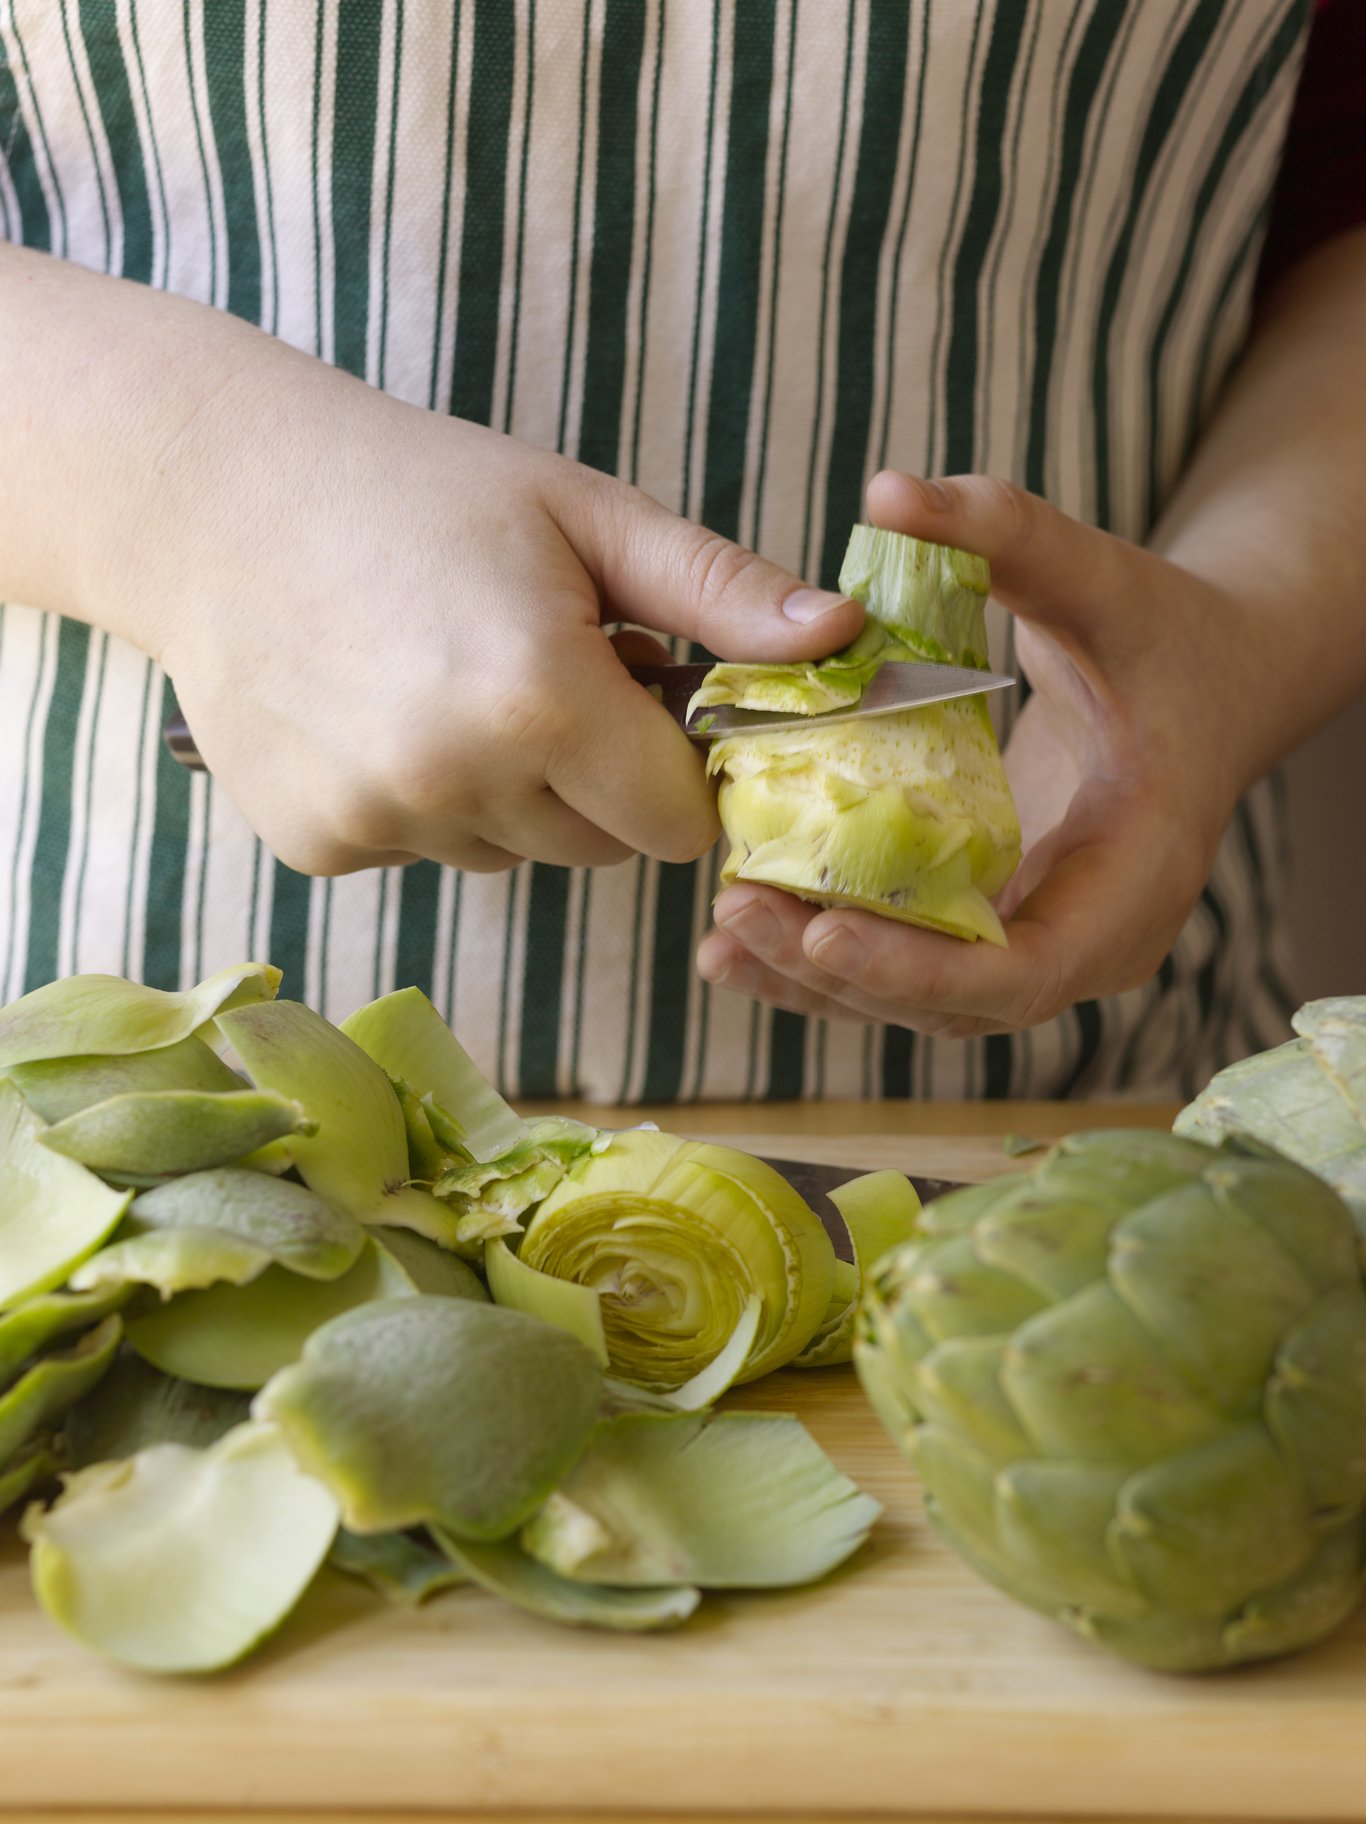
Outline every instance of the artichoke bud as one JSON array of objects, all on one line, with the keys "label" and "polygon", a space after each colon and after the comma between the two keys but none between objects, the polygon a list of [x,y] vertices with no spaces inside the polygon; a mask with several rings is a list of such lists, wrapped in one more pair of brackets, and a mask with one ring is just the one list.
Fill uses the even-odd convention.
[{"label": "artichoke bud", "polygon": [[[962,937],[1005,944],[1004,932],[990,901],[1007,884],[1020,858],[1020,828],[984,697],[971,697],[833,725],[820,722],[719,739],[710,747],[709,771],[721,774],[720,815],[732,848],[721,874],[724,885],[743,879],[777,886],[820,905],[857,907]],[[882,664],[894,660],[987,667],[984,609],[990,573],[980,557],[862,525],[853,530],[840,577],[841,590],[865,603],[869,620],[852,646],[824,661],[784,665],[720,664],[710,672],[694,702],[819,715],[855,702]]]},{"label": "artichoke bud", "polygon": [[884,1258],[870,1278],[856,1332],[854,1360],[873,1406],[922,1475],[930,1516],[961,1556],[1006,1592],[1125,1657],[1165,1670],[1198,1671],[1291,1651],[1327,1634],[1357,1603],[1366,1560],[1366,1296],[1356,1264],[1352,1215],[1329,1185],[1268,1148],[1219,1147],[1165,1134],[1111,1132],[1065,1140],[1031,1174],[953,1193],[930,1207],[915,1239]]}]

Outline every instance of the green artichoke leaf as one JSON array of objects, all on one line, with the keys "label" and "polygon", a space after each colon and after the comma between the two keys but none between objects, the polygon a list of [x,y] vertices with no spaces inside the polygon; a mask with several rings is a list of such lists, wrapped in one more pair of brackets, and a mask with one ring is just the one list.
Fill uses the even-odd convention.
[{"label": "green artichoke leaf", "polygon": [[792,1364],[797,1367],[828,1366],[850,1361],[860,1297],[876,1261],[915,1236],[922,1206],[917,1191],[903,1172],[888,1170],[861,1176],[830,1192],[830,1198],[845,1223],[854,1257],[852,1273],[842,1277],[838,1269],[850,1264],[837,1261],[837,1277],[845,1279],[838,1298],[834,1296],[820,1327]]},{"label": "green artichoke leaf", "polygon": [[38,1295],[0,1315],[0,1390],[7,1386],[30,1359],[42,1353],[53,1340],[76,1330],[88,1330],[127,1301],[128,1290],[121,1288],[109,1291],[78,1293],[63,1291]]},{"label": "green artichoke leaf", "polygon": [[1139,1467],[1214,1437],[1227,1424],[1219,1410],[1187,1385],[1172,1368],[1160,1344],[1135,1317],[1109,1283],[1101,1282],[1023,1323],[1009,1339],[1002,1362],[1001,1386],[1038,1454],[1080,1462]]},{"label": "green artichoke leaf", "polygon": [[489,1592],[540,1618],[574,1626],[588,1626],[622,1632],[642,1632],[677,1626],[694,1612],[702,1596],[696,1587],[676,1586],[649,1589],[601,1587],[562,1577],[526,1553],[513,1538],[485,1544],[457,1538],[438,1526],[430,1530],[437,1544],[466,1576]]},{"label": "green artichoke leaf", "polygon": [[26,1444],[46,1429],[96,1384],[112,1363],[123,1330],[119,1316],[112,1312],[77,1340],[70,1349],[38,1358],[0,1397],[0,1467],[6,1466]]},{"label": "green artichoke leaf", "polygon": [[993,1335],[1011,1329],[1049,1308],[1045,1299],[1029,1285],[984,1261],[972,1237],[950,1236],[916,1245],[910,1257],[914,1264],[901,1296],[923,1331],[937,1342],[958,1335]]},{"label": "green artichoke leaf", "polygon": [[1310,1558],[1316,1540],[1297,1475],[1287,1466],[1261,1423],[1228,1429],[1150,1465],[1124,1483],[1110,1535],[1111,1551],[1154,1605],[1196,1620],[1222,1621],[1241,1605],[1248,1591],[1273,1587],[1298,1573]]},{"label": "green artichoke leaf", "polygon": [[[974,1250],[985,1265],[1011,1275],[1046,1299],[1064,1298],[1090,1284],[1106,1268],[1112,1232],[1124,1212],[1109,1198],[1098,1203],[1083,1195],[1071,1197],[1037,1190],[1029,1180],[996,1184],[997,1196],[978,1205],[982,1212],[974,1227]],[[959,1192],[937,1202],[954,1202]]]},{"label": "green artichoke leaf", "polygon": [[1303,1037],[1234,1064],[1217,1074],[1203,1092],[1176,1117],[1175,1133],[1216,1143],[1229,1135],[1246,1134],[1263,1141],[1329,1183],[1350,1207],[1360,1231],[1366,1238],[1366,1124],[1323,1067],[1310,1039]]},{"label": "green artichoke leaf", "polygon": [[305,1186],[250,1170],[222,1168],[189,1174],[138,1195],[130,1207],[129,1218],[144,1229],[175,1230],[179,1229],[212,1230],[262,1249],[273,1261],[311,1279],[334,1279],[353,1266],[364,1245],[366,1232],[353,1216],[330,1205]]},{"label": "green artichoke leaf", "polygon": [[0,1464],[0,1516],[8,1511],[12,1506],[38,1486],[53,1479],[61,1469],[61,1462],[50,1437],[41,1436],[31,1439],[8,1463]]},{"label": "green artichoke leaf", "polygon": [[914,1366],[911,1375],[915,1411],[928,1423],[954,1433],[982,1454],[993,1466],[1004,1467],[1032,1453],[1033,1445],[1001,1387],[1001,1371],[1007,1340],[1000,1336],[957,1336],[938,1344]]},{"label": "green artichoke leaf", "polygon": [[300,1104],[275,1093],[241,1088],[229,1091],[160,1090],[119,1095],[89,1106],[46,1129],[41,1136],[45,1146],[98,1172],[124,1174],[139,1178],[191,1172],[228,1164],[282,1136],[311,1132],[313,1125]]},{"label": "green artichoke leaf", "polygon": [[311,1334],[297,1363],[274,1376],[255,1401],[255,1415],[279,1425],[301,1465],[335,1492],[347,1527],[362,1534],[436,1523],[460,1538],[495,1540],[513,1533],[563,1477],[583,1448],[596,1418],[602,1385],[601,1367],[578,1340],[521,1312],[461,1299],[420,1296],[361,1307]]},{"label": "green artichoke leaf", "polygon": [[1212,1170],[1204,1178],[1146,1204],[1114,1229],[1110,1278],[1113,1286],[1187,1384],[1231,1417],[1250,1420],[1260,1413],[1265,1383],[1286,1330],[1314,1306],[1317,1292],[1273,1236],[1219,1193],[1218,1176]]},{"label": "green artichoke leaf", "polygon": [[1355,1520],[1323,1534],[1309,1562],[1292,1579],[1250,1599],[1222,1629],[1222,1663],[1234,1664],[1293,1651],[1315,1642],[1336,1628],[1358,1607],[1366,1577],[1366,1530]]},{"label": "green artichoke leaf", "polygon": [[291,1139],[293,1161],[306,1184],[324,1201],[362,1221],[411,1228],[446,1246],[455,1244],[455,1216],[425,1190],[409,1183],[407,1132],[399,1100],[385,1072],[355,1042],[317,1014],[298,1003],[284,1001],[235,1009],[219,1017],[218,1024],[258,1086],[303,1103],[317,1123],[316,1133]]},{"label": "green artichoke leaf", "polygon": [[1000,1553],[1011,1567],[1017,1589],[1026,1589],[1031,1605],[1045,1609],[1078,1610],[1120,1619],[1146,1616],[1151,1605],[1124,1559],[1111,1548],[1116,1509],[1131,1472],[1122,1468],[1024,1458],[1001,1470],[996,1477],[994,1516]]},{"label": "green artichoke leaf", "polygon": [[208,1387],[164,1375],[125,1345],[96,1386],[68,1410],[63,1427],[64,1467],[81,1469],[95,1463],[130,1458],[151,1445],[172,1443],[199,1450],[206,1448],[250,1417],[250,1395]]},{"label": "green artichoke leaf", "polygon": [[910,1459],[923,1481],[926,1510],[938,1530],[985,1575],[1020,1599],[1040,1607],[1038,1599],[1012,1565],[999,1533],[996,1497],[997,1473],[993,1464],[967,1441],[945,1427],[923,1422],[910,1433],[907,1445]]},{"label": "green artichoke leaf", "polygon": [[331,1544],[337,1523],[337,1506],[326,1488],[298,1468],[282,1438],[268,1425],[248,1424],[236,1428],[206,1451],[173,1444],[155,1445],[124,1461],[94,1465],[67,1478],[64,1492],[49,1510],[29,1509],[22,1527],[32,1547],[32,1582],[41,1605],[69,1634],[117,1663],[148,1673],[207,1672],[236,1662],[279,1626],[311,1581]]},{"label": "green artichoke leaf", "polygon": [[402,1079],[419,1098],[430,1097],[457,1131],[462,1150],[474,1161],[489,1162],[510,1151],[526,1137],[526,1124],[484,1078],[426,995],[414,986],[384,996],[357,1010],[341,1023],[341,1030],[392,1078]]},{"label": "green artichoke leaf", "polygon": [[368,1232],[398,1266],[416,1292],[488,1302],[489,1292],[474,1270],[459,1256],[410,1229],[373,1225]]},{"label": "green artichoke leaf", "polygon": [[137,1053],[172,1046],[196,1033],[220,1012],[274,997],[282,972],[267,964],[247,963],[220,971],[188,991],[170,992],[146,987],[119,977],[97,974],[75,975],[41,986],[0,1010],[0,1069],[44,1059]]},{"label": "green artichoke leaf", "polygon": [[559,1488],[520,1531],[523,1549],[561,1575],[579,1581],[617,1586],[697,1585],[703,1588],[782,1587],[814,1581],[841,1563],[861,1545],[882,1509],[838,1471],[795,1416],[729,1411],[723,1414],[625,1414],[599,1422],[586,1450]]},{"label": "green artichoke leaf", "polygon": [[274,1264],[244,1285],[221,1283],[185,1293],[128,1321],[127,1338],[134,1349],[161,1372],[203,1385],[249,1391],[262,1387],[277,1371],[298,1359],[310,1334],[339,1314],[374,1301],[414,1296],[412,1281],[397,1261],[368,1237],[354,1265],[337,1278],[325,1281],[307,1279]]},{"label": "green artichoke leaf", "polygon": [[1337,1090],[1366,1133],[1366,996],[1321,998],[1303,1006],[1292,1019],[1295,1031],[1308,1040],[1316,1062]]},{"label": "green artichoke leaf", "polygon": [[176,1090],[218,1093],[243,1089],[242,1079],[200,1038],[193,1035],[154,1050],[123,1054],[50,1058],[10,1067],[7,1073],[34,1112],[45,1122],[57,1123],[111,1097],[154,1091]]},{"label": "green artichoke leaf", "polygon": [[722,1353],[755,1296],[763,1303],[759,1327],[738,1378],[746,1381],[792,1360],[807,1344],[829,1309],[835,1276],[835,1253],[818,1220],[785,1179],[763,1162],[736,1151],[642,1128],[617,1133],[605,1149],[582,1157],[531,1216],[517,1252],[521,1264],[592,1289],[598,1296],[609,1362],[615,1376],[664,1390],[681,1388]]},{"label": "green artichoke leaf", "polygon": [[177,1293],[205,1288],[223,1281],[239,1287],[253,1281],[272,1264],[271,1253],[222,1231],[179,1228],[142,1230],[130,1223],[120,1230],[114,1241],[81,1264],[68,1282],[75,1291],[104,1291],[141,1285],[156,1289],[165,1300]]},{"label": "green artichoke leaf", "polygon": [[1288,1331],[1278,1352],[1265,1396],[1265,1421],[1284,1459],[1296,1467],[1317,1522],[1360,1515],[1366,1505],[1366,1369],[1366,1296],[1359,1282],[1352,1278],[1327,1294]]},{"label": "green artichoke leaf", "polygon": [[399,1531],[360,1535],[340,1526],[326,1561],[332,1568],[362,1580],[399,1607],[414,1609],[444,1590],[467,1583],[470,1579],[444,1554],[412,1533]]},{"label": "green artichoke leaf", "polygon": [[13,1084],[0,1079],[0,1311],[61,1284],[76,1264],[97,1248],[113,1230],[129,1202],[129,1194],[110,1188],[83,1166],[42,1145],[42,1126]]}]

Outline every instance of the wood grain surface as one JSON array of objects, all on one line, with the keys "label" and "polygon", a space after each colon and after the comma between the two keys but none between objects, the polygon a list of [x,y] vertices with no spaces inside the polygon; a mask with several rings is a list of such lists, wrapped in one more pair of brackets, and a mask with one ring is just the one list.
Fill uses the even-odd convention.
[{"label": "wood grain surface", "polygon": [[[250,1817],[258,1824],[350,1817],[357,1824],[620,1817],[731,1824],[804,1817],[807,1824],[894,1817],[929,1823],[1014,1820],[1366,1819],[1366,1619],[1360,1616],[1327,1644],[1298,1659],[1212,1679],[1163,1679],[1113,1661],[1000,1596],[957,1563],[925,1526],[913,1477],[877,1426],[848,1369],[774,1375],[732,1403],[798,1411],[834,1459],[886,1508],[860,1557],[815,1590],[711,1597],[679,1633],[638,1639],[555,1629],[466,1588],[405,1614],[332,1572],[323,1576],[276,1638],[247,1665],[211,1680],[148,1680],[110,1668],[65,1639],[34,1606],[17,1542],[0,1550],[0,1811],[53,1824],[154,1818],[165,1824]],[[1051,1132],[1113,1120],[1116,1110],[1012,1106],[991,1111],[849,1109],[827,1129],[832,1110],[760,1111],[720,1110],[669,1111],[671,1126],[733,1137],[758,1149],[858,1164],[981,1177],[1002,1167],[1001,1131]],[[1170,1111],[1129,1109],[1126,1118],[1159,1123]],[[932,1111],[940,1134],[918,1131]]]}]

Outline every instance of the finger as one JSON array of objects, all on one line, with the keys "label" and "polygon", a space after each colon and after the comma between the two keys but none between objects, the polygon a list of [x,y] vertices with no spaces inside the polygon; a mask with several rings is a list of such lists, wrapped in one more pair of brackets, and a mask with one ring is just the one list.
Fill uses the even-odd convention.
[{"label": "finger", "polygon": [[676,515],[634,489],[620,486],[571,490],[556,504],[561,524],[616,615],[664,633],[686,637],[725,658],[780,662],[821,657],[840,649],[856,636],[865,618],[862,606],[836,593],[809,587],[799,578],[725,538]]},{"label": "finger", "polygon": [[819,911],[778,890],[735,886],[720,895],[713,910],[719,931],[728,942],[741,945],[757,967],[829,1004],[840,1006],[842,1016],[910,1026],[922,1032],[938,1033],[957,1017],[922,1009],[903,1000],[892,1002],[832,975],[806,954],[803,936]]},{"label": "finger", "polygon": [[981,554],[990,563],[992,596],[1013,613],[1060,633],[1084,633],[1090,645],[1103,638],[1126,648],[1152,636],[1148,616],[1134,611],[1135,580],[1145,563],[1145,554],[1122,540],[1066,516],[1038,497],[1004,481],[979,475],[927,481],[892,470],[876,474],[866,491],[869,514],[877,525]]},{"label": "finger", "polygon": [[424,858],[461,871],[485,874],[504,872],[516,867],[526,858],[518,853],[475,837],[445,838],[437,834],[421,850]]},{"label": "finger", "polygon": [[549,744],[545,781],[565,804],[632,851],[675,862],[692,860],[710,849],[719,831],[714,790],[706,780],[702,755],[666,710],[631,677],[596,630],[584,630],[584,645],[564,669],[575,678],[582,702],[564,705],[563,729]]},{"label": "finger", "polygon": [[1132,988],[1148,980],[1169,950],[1199,891],[1200,863],[1176,850],[1158,820],[1116,816],[1113,830],[1095,829],[1096,818],[1084,811],[1064,825],[1055,865],[1006,925],[1008,948],[974,944],[910,926],[895,927],[865,912],[821,913],[803,931],[803,946],[811,962],[848,987],[894,1005],[916,1006],[939,1016],[992,1021],[1004,1029],[1022,1029],[1051,1018],[1078,1001]]},{"label": "finger", "polygon": [[634,851],[564,802],[552,790],[544,789],[502,808],[481,834],[500,848],[534,861],[565,867],[593,867],[614,865],[628,858]]},{"label": "finger", "polygon": [[816,992],[762,962],[724,932],[712,931],[704,937],[698,949],[696,960],[699,975],[714,986],[796,1013],[824,1019],[847,1021],[868,1018],[841,1002]]}]

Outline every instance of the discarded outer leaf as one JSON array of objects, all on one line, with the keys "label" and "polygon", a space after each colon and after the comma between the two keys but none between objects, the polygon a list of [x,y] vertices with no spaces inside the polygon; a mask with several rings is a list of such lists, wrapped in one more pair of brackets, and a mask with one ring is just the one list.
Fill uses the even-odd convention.
[{"label": "discarded outer leaf", "polygon": [[359,1308],[311,1335],[299,1362],[276,1375],[254,1402],[255,1415],[279,1424],[301,1465],[334,1490],[347,1527],[368,1534],[438,1521],[460,1537],[494,1540],[513,1532],[546,1497],[580,1452],[596,1417],[603,1375],[587,1349],[572,1336],[518,1312],[461,1299],[418,1297]]},{"label": "discarded outer leaf", "polygon": [[63,1282],[74,1265],[98,1247],[115,1226],[129,1201],[128,1193],[112,1190],[85,1168],[40,1144],[41,1126],[11,1082],[0,1080],[0,1310]]},{"label": "discarded outer leaf", "polygon": [[73,1636],[115,1661],[142,1671],[176,1673],[209,1671],[235,1662],[275,1629],[294,1606],[329,1548],[337,1524],[336,1506],[326,1489],[298,1469],[282,1439],[268,1426],[247,1423],[204,1452],[173,1444],[153,1446],[127,1461],[97,1465],[69,1477],[65,1492],[46,1513],[30,1508],[22,1529],[32,1544],[31,1568],[35,1592],[48,1614]]},{"label": "discarded outer leaf", "polygon": [[678,1585],[646,1589],[611,1588],[565,1579],[523,1551],[515,1540],[479,1544],[457,1539],[442,1528],[432,1527],[432,1536],[463,1573],[489,1592],[538,1617],[568,1625],[589,1626],[624,1632],[644,1632],[676,1626],[690,1616],[701,1600],[698,1588]]},{"label": "discarded outer leaf", "polygon": [[117,1290],[95,1293],[55,1292],[37,1296],[8,1312],[0,1314],[0,1388],[5,1387],[21,1367],[59,1336],[90,1328],[126,1301],[127,1291]]},{"label": "discarded outer leaf", "polygon": [[241,1287],[258,1277],[273,1262],[270,1253],[229,1234],[211,1230],[179,1229],[153,1229],[117,1240],[83,1262],[68,1282],[75,1291],[100,1291],[142,1285],[155,1288],[164,1297],[225,1282]]},{"label": "discarded outer leaf", "polygon": [[6,1465],[0,1466],[0,1514],[4,1513],[16,1502],[41,1483],[51,1479],[58,1471],[58,1459],[51,1446],[51,1438],[32,1439],[24,1450]]},{"label": "discarded outer leaf", "polygon": [[255,1391],[277,1371],[298,1358],[310,1333],[341,1313],[372,1300],[412,1296],[409,1278],[391,1258],[368,1238],[354,1266],[332,1281],[310,1281],[275,1265],[245,1286],[220,1285],[186,1293],[128,1323],[128,1339],[137,1352],[165,1373],[211,1386]]},{"label": "discarded outer leaf", "polygon": [[45,1121],[54,1124],[92,1105],[122,1094],[174,1089],[220,1092],[242,1089],[243,1081],[199,1037],[191,1036],[172,1044],[148,1051],[121,1055],[61,1057],[12,1066],[8,1074],[31,1108]]},{"label": "discarded outer leaf", "polygon": [[272,1178],[257,1171],[222,1168],[187,1175],[139,1195],[130,1207],[129,1216],[143,1227],[211,1229],[235,1236],[267,1252],[278,1263],[308,1278],[333,1279],[353,1265],[365,1241],[365,1231],[354,1218],[331,1206],[305,1186]]},{"label": "discarded outer leaf", "polygon": [[568,1578],[626,1586],[690,1583],[713,1588],[776,1587],[809,1582],[825,1574],[859,1547],[882,1509],[838,1471],[796,1417],[778,1414],[729,1412],[713,1415],[629,1413],[600,1422],[585,1452],[556,1493],[522,1530],[521,1543],[534,1556]]},{"label": "discarded outer leaf", "polygon": [[875,1263],[891,1250],[913,1238],[922,1206],[917,1192],[902,1172],[887,1170],[857,1178],[829,1193],[847,1228],[854,1253],[854,1284],[842,1309],[830,1312],[815,1337],[793,1364],[799,1367],[827,1366],[850,1361],[859,1302]]},{"label": "discarded outer leaf", "polygon": [[786,1180],[762,1161],[740,1152],[644,1129],[615,1134],[606,1149],[581,1159],[531,1217],[517,1254],[523,1264],[593,1288],[600,1296],[605,1337],[613,1374],[660,1388],[680,1387],[721,1355],[753,1296],[763,1301],[755,1343],[737,1378],[746,1381],[788,1362],[805,1347],[828,1311],[835,1275],[835,1255],[821,1223]]},{"label": "discarded outer leaf", "polygon": [[206,1448],[250,1416],[249,1394],[206,1387],[164,1375],[125,1346],[98,1384],[68,1411],[63,1427],[64,1455],[68,1466],[77,1470],[94,1463],[129,1458],[153,1444],[174,1443],[197,1449]]},{"label": "discarded outer leaf", "polygon": [[604,1368],[608,1362],[599,1295],[594,1288],[538,1271],[522,1262],[500,1238],[488,1242],[484,1255],[485,1270],[493,1299],[500,1305],[522,1311],[569,1332],[586,1345]]},{"label": "discarded outer leaf", "polygon": [[318,1196],[363,1222],[409,1227],[449,1246],[455,1241],[455,1216],[428,1192],[407,1183],[408,1154],[406,1130],[399,1101],[384,1071],[341,1031],[300,1003],[285,1001],[236,1009],[220,1018],[219,1025],[259,1086],[302,1101],[317,1124],[317,1133],[292,1139],[291,1146],[299,1173]]},{"label": "discarded outer leaf", "polygon": [[79,1339],[69,1351],[40,1358],[0,1398],[0,1467],[6,1465],[30,1439],[48,1426],[95,1385],[112,1362],[122,1332],[119,1316],[112,1313]]},{"label": "discarded outer leaf", "polygon": [[369,1230],[374,1239],[393,1259],[419,1293],[465,1298],[488,1303],[489,1293],[473,1269],[463,1260],[425,1237],[407,1229],[375,1225]]},{"label": "discarded outer leaf", "polygon": [[309,1132],[312,1125],[299,1103],[268,1091],[242,1089],[221,1093],[169,1090],[121,1095],[91,1106],[46,1129],[41,1140],[51,1150],[79,1161],[93,1170],[138,1175],[192,1172],[229,1164],[258,1147],[283,1136]]},{"label": "discarded outer leaf", "polygon": [[1026,1135],[1012,1132],[1005,1135],[1002,1142],[1003,1151],[1009,1156],[1016,1157],[1047,1149],[1048,1142]]},{"label": "discarded outer leaf", "polygon": [[189,991],[167,993],[114,976],[93,974],[71,976],[37,988],[0,1011],[0,1069],[41,1059],[132,1053],[166,1047],[186,1038],[221,1011],[274,996],[282,973],[271,965],[250,963],[219,971]]},{"label": "discarded outer leaf", "polygon": [[401,1607],[417,1607],[436,1594],[469,1581],[466,1576],[449,1558],[411,1534],[399,1531],[364,1535],[339,1528],[327,1561],[333,1568],[366,1581],[381,1594]]},{"label": "discarded outer leaf", "polygon": [[402,1079],[420,1099],[430,1096],[457,1128],[461,1147],[476,1161],[490,1161],[511,1148],[525,1136],[526,1124],[484,1078],[426,995],[414,986],[391,993],[357,1010],[341,1023],[341,1029],[392,1078]]}]

